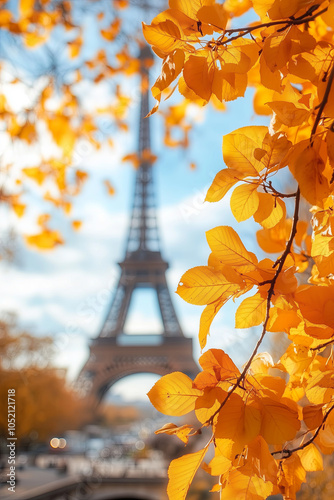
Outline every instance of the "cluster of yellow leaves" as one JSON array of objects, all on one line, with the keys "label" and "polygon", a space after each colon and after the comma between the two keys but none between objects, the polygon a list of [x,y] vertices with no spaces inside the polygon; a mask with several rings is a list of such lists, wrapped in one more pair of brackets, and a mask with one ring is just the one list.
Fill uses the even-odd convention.
[{"label": "cluster of yellow leaves", "polygon": [[[246,248],[237,232],[229,226],[219,226],[207,232],[207,241],[211,251],[207,265],[189,269],[181,278],[177,292],[188,303],[204,306],[199,325],[199,341],[201,349],[205,348],[213,319],[230,298],[238,302],[235,317],[235,328],[250,328],[261,325],[259,340],[241,372],[224,351],[212,349],[204,353],[199,360],[202,370],[194,381],[182,373],[174,373],[161,378],[149,393],[150,400],[159,411],[178,417],[194,411],[199,426],[169,424],[157,432],[177,435],[185,443],[207,426],[213,434],[203,449],[174,460],[169,467],[169,499],[183,500],[197,470],[201,465],[209,474],[220,477],[214,491],[218,491],[221,499],[259,500],[280,492],[285,500],[293,500],[308,471],[322,470],[322,453],[334,452],[334,370],[332,354],[324,350],[334,342],[334,1],[243,0],[219,3],[214,0],[169,0],[169,9],[156,16],[150,25],[143,25],[144,36],[158,56],[163,59],[161,73],[151,89],[157,103],[152,112],[156,111],[163,94],[168,95],[175,84],[187,101],[203,105],[213,99],[223,103],[243,96],[248,85],[255,87],[254,108],[256,113],[271,116],[270,126],[245,126],[223,137],[223,156],[225,167],[217,173],[206,195],[206,202],[218,202],[229,193],[231,211],[238,223],[252,218],[261,226],[256,235],[258,244],[265,253],[276,254],[274,259],[260,259]],[[289,340],[289,346],[276,364],[268,354],[257,354],[266,332],[284,332]],[[251,8],[259,19],[246,26],[235,25],[237,18]],[[300,220],[301,202],[310,208],[310,220]],[[214,447],[214,458],[206,465],[204,459],[209,447]],[[288,177],[293,188],[281,188]]]},{"label": "cluster of yellow leaves", "polygon": [[26,236],[26,241],[28,245],[34,246],[40,249],[44,250],[48,250],[53,248],[59,244],[63,244],[62,238],[59,232],[51,229],[47,226],[50,218],[49,214],[45,214],[38,217],[38,223],[41,229],[39,233],[32,235]]},{"label": "cluster of yellow leaves", "polygon": [[[9,93],[6,84],[0,91],[0,122],[7,135],[8,143],[12,146],[1,159],[1,169],[7,173],[6,180],[2,188],[2,198],[19,218],[29,211],[26,193],[37,183],[40,194],[47,202],[69,214],[71,210],[72,198],[80,193],[88,174],[79,166],[93,149],[98,149],[103,141],[112,146],[109,126],[116,130],[127,132],[127,113],[132,100],[122,90],[120,84],[122,75],[130,76],[140,71],[140,62],[131,53],[125,40],[119,40],[123,27],[123,11],[128,5],[127,0],[113,0],[108,11],[103,3],[93,2],[91,20],[102,35],[95,48],[88,51],[85,22],[81,23],[77,13],[80,7],[67,0],[55,4],[49,0],[19,0],[16,6],[6,0],[1,0],[0,29],[6,31],[27,49],[27,54],[38,46],[38,51],[31,54],[36,65],[41,56],[41,68],[45,63],[44,58],[50,55],[55,58],[54,67],[36,84],[31,105],[25,105],[18,109],[13,94],[21,95],[25,80],[15,76],[15,70],[8,61],[0,62],[0,74],[4,73],[4,82],[8,81],[8,74],[12,74]],[[75,86],[82,81],[97,83],[113,78],[114,93],[112,103],[102,109],[97,108],[88,112],[82,105],[80,92]],[[40,238],[35,235],[26,238],[28,243],[40,248],[51,248],[62,241],[61,236],[43,227]],[[48,42],[52,48],[55,38],[59,47],[68,48],[67,61],[63,61],[65,70],[58,68],[57,55],[52,55],[48,46],[43,56],[43,46]],[[19,147],[21,151],[31,151],[40,158],[40,162],[30,163],[18,168],[17,163],[22,164],[22,158],[17,158],[16,152]],[[81,226],[81,221],[71,221],[72,227],[77,230]],[[109,194],[113,194],[114,189],[111,184],[106,186]],[[147,66],[153,63],[151,59],[143,62]],[[108,49],[117,38],[117,42],[111,50]],[[101,119],[101,113],[108,116]]]},{"label": "cluster of yellow leaves", "polygon": [[[227,499],[236,494],[241,498],[265,498],[272,494],[290,492],[288,498],[293,498],[302,481],[289,484],[289,480],[298,472],[304,481],[306,471],[320,470],[322,465],[321,455],[313,444],[283,461],[274,457],[270,452],[270,448],[279,449],[300,430],[303,417],[309,428],[314,429],[322,423],[322,414],[320,405],[309,405],[302,408],[288,396],[286,380],[270,374],[271,368],[276,368],[270,355],[261,354],[254,357],[240,386],[236,385],[240,379],[241,373],[228,355],[223,351],[216,349],[210,349],[199,360],[202,370],[193,382],[186,374],[178,372],[165,376],[157,382],[148,394],[158,411],[174,416],[181,416],[193,411],[198,419],[200,427],[212,425],[214,438],[201,450],[174,460],[169,467],[170,482],[168,488],[169,497],[177,500],[185,498],[188,487],[197,469],[201,466],[213,476],[220,476],[220,483],[213,491],[221,490],[221,498]],[[174,434],[187,444],[189,436],[197,435],[199,431],[188,425],[167,424],[156,433]],[[203,462],[212,442],[214,442],[214,456],[208,464]],[[330,438],[331,428],[327,427],[320,435],[321,439]],[[319,365],[323,358],[315,356],[312,362]]]}]

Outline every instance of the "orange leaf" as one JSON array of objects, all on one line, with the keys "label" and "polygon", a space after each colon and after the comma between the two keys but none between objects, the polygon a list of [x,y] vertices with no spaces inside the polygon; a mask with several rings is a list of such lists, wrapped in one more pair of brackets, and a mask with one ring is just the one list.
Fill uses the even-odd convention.
[{"label": "orange leaf", "polygon": [[323,421],[323,413],[322,409],[323,407],[322,403],[317,405],[308,405],[303,407],[303,419],[308,428],[311,430],[315,429],[321,425]]},{"label": "orange leaf", "polygon": [[112,196],[115,195],[115,189],[112,185],[109,180],[105,180],[104,183],[107,189],[107,191],[108,195]]},{"label": "orange leaf", "polygon": [[34,235],[25,236],[27,244],[36,247],[41,250],[46,250],[53,249],[56,245],[64,243],[63,239],[58,231],[52,231],[45,228],[41,233]]},{"label": "orange leaf", "polygon": [[34,0],[19,0],[19,12],[21,17],[28,17],[33,13],[34,9]]},{"label": "orange leaf", "polygon": [[214,73],[213,65],[208,63],[208,59],[205,57],[190,55],[188,59],[184,65],[183,76],[186,83],[189,88],[194,91],[196,95],[207,101],[209,100],[212,92],[212,85]]},{"label": "orange leaf", "polygon": [[181,416],[186,414],[195,409],[196,400],[202,393],[202,391],[193,388],[193,382],[188,376],[180,372],[173,372],[175,373],[168,374],[159,379],[149,392],[148,397],[157,410],[165,414],[175,416]]},{"label": "orange leaf", "polygon": [[300,458],[301,463],[305,470],[309,472],[314,471],[319,471],[323,470],[323,460],[321,455],[319,451],[314,444],[311,443],[305,448],[297,452]]},{"label": "orange leaf", "polygon": [[[261,425],[261,413],[255,405],[251,404],[246,405],[240,396],[234,393],[230,397],[220,411],[217,422],[215,435],[216,439],[216,444],[219,451],[222,446],[222,453],[230,459],[234,458],[236,454],[240,453],[243,449],[245,445],[252,441],[259,433]],[[229,447],[228,455],[225,454]],[[228,448],[224,447],[228,443]]]},{"label": "orange leaf", "polygon": [[206,23],[212,25],[216,30],[221,31],[225,29],[228,19],[227,13],[222,4],[214,4],[212,5],[205,5],[197,11],[197,17],[202,23]]},{"label": "orange leaf", "polygon": [[254,216],[254,220],[262,225],[263,229],[270,229],[278,224],[285,214],[286,210],[284,201],[279,198],[275,198],[268,193],[262,193],[258,193],[259,201],[259,206]]},{"label": "orange leaf", "polygon": [[214,476],[219,476],[228,472],[231,467],[232,463],[229,459],[222,455],[216,455],[205,468],[206,472]]},{"label": "orange leaf", "polygon": [[205,305],[213,302],[220,298],[228,298],[234,294],[238,289],[238,285],[228,281],[222,273],[206,266],[198,266],[187,271],[182,277],[177,289],[177,293],[187,302],[198,305]]},{"label": "orange leaf", "polygon": [[222,264],[226,264],[235,267],[242,267],[244,269],[252,270],[256,268],[257,261],[256,257],[246,250],[239,236],[234,229],[228,226],[220,226],[208,231],[206,234],[207,240],[210,247],[215,256],[220,260]]},{"label": "orange leaf", "polygon": [[185,455],[172,461],[169,467],[168,471],[169,483],[168,481],[167,491],[169,498],[173,500],[183,500],[185,499],[190,485],[196,473],[204,458],[207,451],[207,447],[199,451],[191,454]]},{"label": "orange leaf", "polygon": [[181,41],[182,35],[178,26],[169,19],[165,21],[157,24],[147,25],[144,23],[142,24],[143,28],[143,33],[145,38],[148,43],[155,47],[164,54],[167,55],[174,50],[178,48],[182,48],[183,42]]},{"label": "orange leaf", "polygon": [[219,349],[210,349],[199,358],[199,362],[204,371],[210,373],[215,376],[217,381],[229,379],[238,377],[240,373],[238,369],[231,359],[223,350]]},{"label": "orange leaf", "polygon": [[247,328],[261,324],[264,320],[266,315],[267,299],[262,297],[258,292],[254,296],[244,299],[237,309],[235,317],[235,324],[236,328]]},{"label": "orange leaf", "polygon": [[266,500],[273,492],[273,485],[271,482],[267,482],[262,478],[253,473],[249,469],[243,468],[236,469],[232,469],[230,473],[227,476],[226,482],[223,483],[220,495],[220,500],[229,500],[233,499],[248,500]]},{"label": "orange leaf", "polygon": [[257,149],[262,148],[263,141],[268,131],[267,127],[261,126],[250,126],[241,128],[225,136],[223,140],[223,154],[224,160],[227,166],[240,172],[246,176],[247,175],[258,177],[264,166],[254,155],[254,151]]},{"label": "orange leaf", "polygon": [[226,301],[219,299],[214,302],[206,306],[201,315],[200,321],[199,334],[199,341],[201,349],[205,349],[204,348],[207,342],[207,337],[209,334],[210,327],[214,318]]},{"label": "orange leaf", "polygon": [[189,434],[193,429],[190,425],[186,425],[178,426],[174,424],[170,423],[166,423],[162,428],[155,431],[155,434],[164,434],[175,435],[182,441],[187,444],[189,439]]},{"label": "orange leaf", "polygon": [[80,229],[82,225],[82,221],[77,220],[73,220],[75,221],[72,221],[72,225],[73,229],[77,231],[78,230]]},{"label": "orange leaf", "polygon": [[259,204],[259,198],[257,190],[258,188],[258,184],[251,184],[245,183],[235,188],[232,194],[230,201],[231,209],[235,219],[239,222],[246,220],[255,214],[258,208]]},{"label": "orange leaf", "polygon": [[315,147],[308,146],[305,150],[304,148],[301,153],[294,159],[291,170],[300,187],[301,193],[309,203],[322,207],[323,205],[323,200],[329,196],[331,190],[327,179],[323,174],[325,167],[324,161],[316,151]]},{"label": "orange leaf", "polygon": [[245,176],[237,170],[228,168],[222,170],[215,176],[214,180],[209,189],[206,195],[205,201],[214,202],[221,200],[225,196],[229,189]]},{"label": "orange leaf", "polygon": [[22,217],[24,214],[26,207],[26,205],[19,203],[13,203],[12,206],[14,211],[18,217]]},{"label": "orange leaf", "polygon": [[330,328],[334,328],[334,317],[333,313],[334,307],[334,285],[324,286],[305,285],[300,287],[295,294],[295,299],[304,317],[309,321],[316,324],[323,324],[329,326]]},{"label": "orange leaf", "polygon": [[300,428],[300,422],[298,416],[298,411],[293,409],[286,405],[280,402],[267,397],[257,398],[262,416],[261,429],[260,433],[267,442],[269,444],[274,444],[281,445],[286,441],[293,439]]}]

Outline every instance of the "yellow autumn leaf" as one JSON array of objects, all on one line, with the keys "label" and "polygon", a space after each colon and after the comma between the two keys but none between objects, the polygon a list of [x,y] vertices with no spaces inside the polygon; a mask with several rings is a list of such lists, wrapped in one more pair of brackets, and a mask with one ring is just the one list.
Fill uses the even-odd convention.
[{"label": "yellow autumn leaf", "polygon": [[297,290],[295,296],[296,301],[304,317],[309,321],[316,324],[323,324],[329,326],[330,328],[334,328],[334,317],[333,313],[334,307],[334,285],[330,285],[325,287],[321,286],[308,285],[304,285]]},{"label": "yellow autumn leaf", "polygon": [[108,195],[112,196],[115,195],[115,189],[112,185],[109,180],[105,180],[104,183],[106,187]]},{"label": "yellow autumn leaf", "polygon": [[285,204],[284,201],[279,198],[275,198],[268,193],[262,193],[258,193],[259,201],[259,205],[257,210],[254,215],[254,220],[260,224],[265,229],[270,229],[277,225],[282,219],[286,212]]},{"label": "yellow autumn leaf", "polygon": [[176,49],[165,58],[162,65],[161,73],[154,84],[152,88],[152,94],[154,98],[160,100],[162,92],[169,87],[169,86],[175,79],[178,76],[182,69],[184,64],[184,52],[180,49]]},{"label": "yellow autumn leaf", "polygon": [[307,7],[312,4],[312,0],[284,0],[286,1],[278,0],[274,0],[276,1],[269,0],[272,5],[268,8],[268,14],[270,18],[274,20],[283,18],[287,18],[292,16],[297,13],[301,9]]},{"label": "yellow autumn leaf", "polygon": [[162,413],[173,416],[181,416],[186,414],[195,409],[196,400],[202,393],[203,391],[193,388],[193,382],[188,376],[181,372],[173,372],[175,373],[168,374],[159,379],[149,392],[148,395],[149,399],[156,409]]},{"label": "yellow autumn leaf", "polygon": [[327,256],[320,256],[314,257],[314,260],[317,267],[319,273],[319,277],[326,277],[331,276],[334,272],[334,251],[333,251]]},{"label": "yellow autumn leaf", "polygon": [[297,452],[301,461],[301,463],[305,470],[309,472],[314,471],[318,471],[323,470],[323,462],[322,455],[313,443],[311,443],[306,447],[302,449]]},{"label": "yellow autumn leaf", "polygon": [[257,398],[262,417],[260,434],[261,434],[268,444],[274,444],[281,445],[286,441],[292,440],[300,428],[300,422],[298,416],[298,411],[280,402],[268,397],[261,398]]},{"label": "yellow autumn leaf", "polygon": [[24,18],[27,17],[28,17],[33,13],[34,9],[34,5],[35,1],[33,0],[19,0],[19,10],[20,16]]},{"label": "yellow autumn leaf", "polygon": [[229,379],[237,378],[240,374],[239,370],[228,355],[223,350],[219,349],[210,349],[202,355],[199,359],[199,363],[204,371],[212,374],[216,379],[218,381]]},{"label": "yellow autumn leaf", "polygon": [[161,434],[176,435],[180,440],[186,444],[188,443],[189,438],[189,434],[193,429],[191,426],[186,424],[181,426],[178,426],[172,423],[167,423],[161,428],[155,431],[155,434]]},{"label": "yellow autumn leaf", "polygon": [[82,224],[82,221],[78,220],[75,220],[71,222],[73,229],[77,231],[81,228]]},{"label": "yellow autumn leaf", "polygon": [[233,192],[230,200],[231,210],[236,220],[239,222],[246,220],[255,214],[259,206],[258,185],[257,183],[245,183],[235,188]]},{"label": "yellow autumn leaf", "polygon": [[296,454],[292,454],[290,457],[282,461],[282,468],[281,466],[282,473],[279,477],[278,485],[281,491],[288,491],[290,498],[296,498],[296,493],[300,488],[301,484],[305,481],[306,477],[306,472],[301,463],[299,456]]},{"label": "yellow autumn leaf", "polygon": [[207,451],[207,447],[194,453],[185,455],[172,461],[169,467],[168,471],[169,483],[168,481],[167,491],[168,495],[171,500],[183,500],[185,499],[191,483],[196,473],[204,458]]},{"label": "yellow autumn leaf", "polygon": [[247,82],[248,82],[246,73],[239,73],[233,72],[227,73],[216,67],[214,73],[212,85],[212,92],[217,98],[221,102],[227,102],[235,100],[239,97],[244,96],[247,86]]},{"label": "yellow autumn leaf", "polygon": [[315,405],[327,403],[331,402],[334,394],[334,383],[333,385],[334,378],[334,374],[331,370],[325,371],[313,370],[312,377],[309,381],[307,385],[305,390],[307,398],[311,403]]},{"label": "yellow autumn leaf", "polygon": [[310,114],[310,112],[307,108],[302,106],[298,107],[294,104],[290,102],[285,102],[275,101],[273,102],[268,102],[266,103],[274,112],[279,120],[285,125],[289,127],[293,127],[298,126],[302,124],[306,121]]},{"label": "yellow autumn leaf", "polygon": [[44,34],[42,35],[37,32],[26,32],[24,36],[24,41],[26,46],[29,47],[35,47],[45,42],[48,36]]},{"label": "yellow autumn leaf", "polygon": [[230,13],[234,16],[240,16],[249,10],[252,6],[252,2],[249,0],[226,0],[224,3],[225,10]]},{"label": "yellow autumn leaf", "polygon": [[[227,397],[227,392],[216,386],[218,381],[215,381],[215,385],[211,386],[208,391],[209,385],[207,384],[208,380],[213,378],[206,372],[201,372],[195,379],[197,385],[205,387],[203,391],[203,395],[198,397],[196,404],[195,413],[197,420],[203,424],[207,423],[209,419],[213,418],[216,423],[217,417],[217,413],[223,400]],[[216,417],[213,417],[214,413]],[[202,383],[204,378],[204,383]]]},{"label": "yellow autumn leaf", "polygon": [[315,429],[321,425],[323,421],[323,417],[322,404],[317,404],[319,405],[307,405],[303,407],[303,419],[308,428],[312,430]]},{"label": "yellow autumn leaf", "polygon": [[53,231],[48,229],[44,229],[41,233],[33,235],[25,235],[25,239],[28,245],[35,247],[41,250],[48,250],[53,249],[56,245],[64,243],[63,239],[58,231]]},{"label": "yellow autumn leaf", "polygon": [[59,115],[52,119],[48,120],[48,126],[53,138],[58,146],[62,149],[65,157],[71,156],[73,150],[76,138],[76,134],[74,130],[73,130],[67,117]]},{"label": "yellow autumn leaf", "polygon": [[234,393],[230,397],[222,408],[219,413],[215,431],[216,446],[224,455],[226,452],[226,443],[228,444],[229,452],[227,458],[232,459],[243,450],[244,446],[253,440],[259,434],[261,425],[261,413],[255,404],[246,404],[240,396]]},{"label": "yellow autumn leaf", "polygon": [[12,207],[14,211],[18,217],[22,217],[23,216],[25,212],[26,206],[25,204],[18,203],[14,203],[13,202]]},{"label": "yellow autumn leaf", "polygon": [[213,27],[215,31],[222,31],[225,29],[228,19],[227,13],[222,4],[215,4],[211,5],[205,5],[197,11],[197,16],[199,20],[203,23],[209,24]]},{"label": "yellow autumn leaf", "polygon": [[183,73],[183,77],[188,87],[198,96],[203,99],[207,101],[209,100],[212,92],[212,86],[214,75],[214,67],[211,62],[205,57],[200,56],[190,55],[186,61],[184,65]]},{"label": "yellow autumn leaf", "polygon": [[144,23],[142,24],[143,28],[143,33],[145,38],[148,43],[155,47],[164,54],[167,55],[174,50],[178,48],[182,48],[183,42],[181,41],[183,35],[177,25],[169,19],[165,21],[157,24],[147,25]]},{"label": "yellow autumn leaf", "polygon": [[228,474],[226,482],[223,483],[220,495],[220,500],[229,500],[233,499],[248,500],[266,500],[273,492],[273,485],[271,482],[267,482],[262,478],[253,473],[247,469],[239,468],[237,469],[232,469],[230,473]]},{"label": "yellow autumn leaf", "polygon": [[279,253],[284,251],[287,242],[290,234],[291,228],[291,220],[282,218],[281,221],[272,228],[268,229],[263,229],[259,230],[256,234],[257,241],[259,245],[265,252],[272,253]]},{"label": "yellow autumn leaf", "polygon": [[214,318],[226,301],[218,299],[214,302],[206,306],[201,315],[200,321],[199,334],[199,341],[201,349],[205,349],[204,348],[207,342],[207,337],[208,337],[211,325]]},{"label": "yellow autumn leaf", "polygon": [[[325,163],[315,147],[308,145],[301,150],[301,151],[291,158],[291,162],[289,163],[289,167],[299,185],[302,196],[311,204],[323,207],[323,200],[329,196],[331,190],[327,179],[324,175]],[[305,141],[303,141],[302,146]]]},{"label": "yellow autumn leaf", "polygon": [[255,472],[263,479],[270,482],[275,483],[277,479],[278,466],[274,458],[269,451],[269,447],[266,441],[259,434],[248,446],[248,460],[256,464]]},{"label": "yellow autumn leaf", "polygon": [[322,18],[328,26],[334,29],[334,2],[332,1],[329,3],[328,10],[322,14]]},{"label": "yellow autumn leaf", "polygon": [[255,269],[257,262],[256,256],[246,250],[239,236],[234,229],[228,226],[220,226],[206,232],[206,237],[209,245],[214,255],[220,260],[222,264],[226,264],[233,267],[251,270]]},{"label": "yellow autumn leaf", "polygon": [[221,200],[225,196],[229,189],[239,181],[243,179],[243,174],[236,170],[227,168],[220,171],[215,177],[206,195],[205,201],[214,202]]},{"label": "yellow autumn leaf", "polygon": [[258,292],[254,296],[248,297],[242,301],[237,310],[235,316],[235,328],[247,328],[258,325],[264,322],[266,314],[267,304],[267,297],[263,298]]},{"label": "yellow autumn leaf", "polygon": [[268,131],[267,127],[261,126],[249,126],[240,128],[229,134],[224,136],[223,143],[223,154],[224,160],[227,166],[242,173],[242,174],[257,177],[264,167],[263,163],[255,158],[254,151],[262,147],[263,141]]},{"label": "yellow autumn leaf", "polygon": [[228,472],[232,465],[232,461],[225,457],[225,456],[218,454],[213,458],[205,468],[206,472],[214,476],[219,476]]},{"label": "yellow autumn leaf", "polygon": [[234,294],[239,288],[237,284],[231,283],[227,280],[223,274],[213,268],[206,266],[198,266],[187,271],[182,277],[177,289],[177,293],[186,301],[192,304],[199,305],[205,305],[213,302],[220,298],[228,298]]}]

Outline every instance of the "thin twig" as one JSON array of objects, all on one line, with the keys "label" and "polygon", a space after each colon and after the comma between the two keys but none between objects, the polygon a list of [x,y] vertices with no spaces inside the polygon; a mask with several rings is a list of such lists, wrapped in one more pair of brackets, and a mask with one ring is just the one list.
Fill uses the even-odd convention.
[{"label": "thin twig", "polygon": [[266,23],[262,23],[245,28],[239,28],[229,29],[225,30],[224,34],[230,34],[237,33],[239,34],[226,40],[221,40],[219,39],[214,43],[219,46],[230,42],[231,41],[239,38],[249,34],[253,31],[263,28],[280,25],[286,25],[280,30],[282,31],[293,25],[299,25],[310,22],[314,20],[319,16],[328,10],[328,6],[320,11],[308,17],[301,16],[295,19],[291,18],[285,20],[281,20],[273,21]]},{"label": "thin twig", "polygon": [[301,450],[305,448],[309,445],[315,440],[326,421],[329,415],[332,411],[334,409],[334,405],[332,405],[325,415],[320,425],[316,430],[313,436],[307,441],[303,444],[295,448],[291,449],[281,450],[273,452],[270,454],[273,456],[277,454],[286,454],[287,456],[281,458],[288,458],[295,452]]},{"label": "thin twig", "polygon": [[290,254],[293,241],[297,231],[297,226],[300,201],[300,191],[299,187],[295,195],[295,207],[292,226],[290,236],[285,251],[277,262],[275,266],[278,264],[275,274],[272,280],[270,280],[270,287],[268,291],[266,306],[266,314],[262,329],[261,335],[255,347],[251,356],[247,362],[242,372],[237,379],[231,390],[228,393],[219,407],[207,421],[202,426],[212,425],[214,419],[221,410],[244,379],[249,368],[265,336],[269,319],[270,307],[272,296],[274,295],[276,282],[283,268],[286,258]]},{"label": "thin twig", "polygon": [[324,95],[322,100],[319,106],[317,114],[311,133],[310,141],[312,145],[313,143],[313,139],[320,121],[322,113],[327,103],[334,77],[334,64],[333,64],[327,83]]},{"label": "thin twig", "polygon": [[326,347],[334,342],[334,339],[332,339],[324,343],[319,345],[316,347],[310,348],[311,351],[314,351],[319,350],[325,347]]}]

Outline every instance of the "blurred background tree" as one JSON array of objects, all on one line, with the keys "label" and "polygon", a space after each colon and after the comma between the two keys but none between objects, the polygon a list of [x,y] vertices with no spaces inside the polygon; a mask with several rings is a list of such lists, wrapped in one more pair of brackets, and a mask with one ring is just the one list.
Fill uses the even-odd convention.
[{"label": "blurred background tree", "polygon": [[[115,134],[128,132],[128,112],[132,104],[140,95],[139,80],[128,84],[139,69],[138,55],[141,36],[139,19],[145,19],[145,11],[150,18],[154,11],[149,3],[143,1],[111,0],[0,0],[0,137],[1,141],[0,158],[0,199],[6,208],[20,218],[33,206],[38,206],[39,215],[36,219],[35,232],[25,235],[27,244],[43,249],[49,249],[63,242],[63,236],[54,225],[49,212],[59,209],[69,217],[70,223],[75,230],[80,229],[81,221],[71,217],[72,201],[81,191],[88,175],[82,163],[89,153],[101,147],[113,147]],[[105,189],[110,196],[115,192],[111,178],[105,180]],[[154,2],[155,9],[163,2]]]}]

